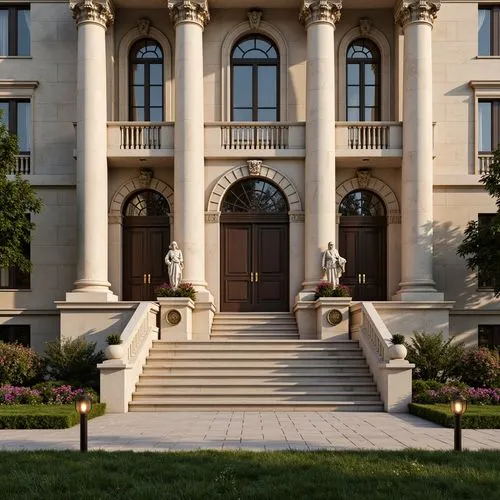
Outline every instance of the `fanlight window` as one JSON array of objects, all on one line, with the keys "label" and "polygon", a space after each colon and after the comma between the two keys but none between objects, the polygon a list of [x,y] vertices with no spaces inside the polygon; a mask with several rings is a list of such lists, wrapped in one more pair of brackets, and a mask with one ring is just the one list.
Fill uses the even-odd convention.
[{"label": "fanlight window", "polygon": [[375,193],[365,190],[356,190],[346,195],[340,204],[339,209],[340,216],[384,216],[386,215],[384,203],[382,201]]},{"label": "fanlight window", "polygon": [[378,48],[371,40],[365,39],[358,39],[351,43],[347,50],[347,121],[380,121],[380,53]]},{"label": "fanlight window", "polygon": [[163,73],[163,53],[159,43],[151,39],[141,39],[132,46],[129,57],[130,73],[130,99],[129,97],[130,108],[129,112],[131,121],[163,121],[163,82],[164,78]]},{"label": "fanlight window", "polygon": [[272,41],[260,35],[250,35],[239,40],[232,50],[231,59],[231,73],[232,85],[231,89],[232,101],[231,117],[233,121],[279,121],[279,56],[277,48]]},{"label": "fanlight window", "polygon": [[288,213],[288,204],[282,192],[274,185],[262,179],[248,179],[240,182],[234,185],[225,196],[222,203],[222,213],[266,213],[271,214],[284,213]]},{"label": "fanlight window", "polygon": [[136,193],[127,201],[123,213],[124,216],[168,216],[169,212],[169,207],[168,202],[164,196],[157,192],[149,190],[145,190]]}]

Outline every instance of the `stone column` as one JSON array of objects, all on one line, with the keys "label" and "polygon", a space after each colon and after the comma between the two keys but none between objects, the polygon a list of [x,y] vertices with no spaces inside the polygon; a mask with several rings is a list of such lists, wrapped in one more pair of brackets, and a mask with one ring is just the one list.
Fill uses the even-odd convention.
[{"label": "stone column", "polygon": [[443,300],[443,294],[437,293],[433,279],[433,137],[432,58],[432,30],[434,20],[440,7],[440,2],[433,0],[401,0],[395,11],[395,21],[402,26],[404,35],[403,102],[403,151],[401,187],[402,223],[401,234],[402,256],[402,276],[399,290],[395,296],[396,300]]},{"label": "stone column", "polygon": [[190,282],[197,288],[206,288],[205,275],[204,191],[204,124],[203,49],[202,36],[204,28],[210,19],[206,0],[169,0],[168,6],[175,28],[176,35],[175,46],[175,136],[174,171],[175,229],[175,239],[183,252],[185,266],[182,280]]},{"label": "stone column", "polygon": [[327,0],[305,0],[300,15],[300,19],[307,29],[307,69],[306,92],[306,149],[305,172],[305,279],[303,286],[305,291],[312,290],[321,278],[321,252],[327,248],[327,242],[336,240],[335,191],[336,187],[335,162],[335,87],[334,32],[336,23],[340,18],[341,1]]},{"label": "stone column", "polygon": [[118,300],[109,289],[108,274],[108,213],[107,128],[106,79],[106,48],[105,37],[107,26],[114,20],[109,0],[72,0],[70,4],[77,27],[77,183],[78,239],[78,255],[77,278],[73,291],[66,295],[66,301],[88,302]]}]

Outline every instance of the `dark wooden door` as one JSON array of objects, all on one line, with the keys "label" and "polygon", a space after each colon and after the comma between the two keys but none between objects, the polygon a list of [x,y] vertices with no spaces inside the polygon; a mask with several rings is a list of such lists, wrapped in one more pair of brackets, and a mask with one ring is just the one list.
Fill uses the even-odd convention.
[{"label": "dark wooden door", "polygon": [[340,218],[339,253],[347,259],[345,272],[340,281],[351,289],[353,299],[370,301],[379,300],[386,300],[386,217],[362,217],[351,216]]},{"label": "dark wooden door", "polygon": [[170,237],[168,218],[160,216],[156,217],[124,217],[123,234],[123,300],[156,300],[154,289],[159,285],[168,280],[166,267],[164,263],[164,258],[168,248]]},{"label": "dark wooden door", "polygon": [[221,228],[221,310],[228,312],[271,312],[288,311],[288,289],[289,269],[288,258],[289,246],[288,223],[279,221],[275,222],[253,222],[248,219],[243,222],[223,222]]}]

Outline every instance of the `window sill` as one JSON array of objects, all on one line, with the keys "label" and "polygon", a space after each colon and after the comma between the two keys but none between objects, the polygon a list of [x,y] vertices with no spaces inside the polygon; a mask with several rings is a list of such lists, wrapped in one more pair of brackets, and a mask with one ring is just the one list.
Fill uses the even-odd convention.
[{"label": "window sill", "polygon": [[17,59],[15,60],[23,59],[30,60],[34,58],[30,55],[31,56],[0,56],[0,60],[9,59]]},{"label": "window sill", "polygon": [[0,288],[0,293],[3,292],[32,292],[32,289],[30,288],[26,289],[12,288]]},{"label": "window sill", "polygon": [[480,60],[484,59],[488,60],[489,59],[500,59],[500,55],[491,55],[489,56],[477,56],[474,58]]}]

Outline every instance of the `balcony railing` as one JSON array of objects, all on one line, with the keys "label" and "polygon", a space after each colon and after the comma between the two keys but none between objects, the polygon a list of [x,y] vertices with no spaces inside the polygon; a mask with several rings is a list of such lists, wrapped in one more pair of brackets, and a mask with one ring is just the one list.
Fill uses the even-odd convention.
[{"label": "balcony railing", "polygon": [[487,173],[490,169],[490,167],[493,162],[494,158],[493,154],[478,154],[477,172],[476,173],[480,175]]},{"label": "balcony railing", "polygon": [[337,150],[363,151],[402,150],[402,124],[399,122],[336,122],[336,146]]},{"label": "balcony railing", "polygon": [[123,155],[127,151],[133,155],[143,155],[146,151],[151,152],[155,152],[160,155],[165,154],[165,150],[173,149],[173,124],[162,122],[108,122],[108,155],[117,156]]},{"label": "balcony railing", "polygon": [[8,173],[12,175],[18,174],[27,175],[31,173],[31,153],[22,153],[17,156],[17,162],[15,168],[11,168]]},{"label": "balcony railing", "polygon": [[289,128],[287,124],[251,123],[240,123],[234,122],[221,125],[221,147],[224,149],[234,149],[238,150],[247,149],[288,149],[288,132]]}]

